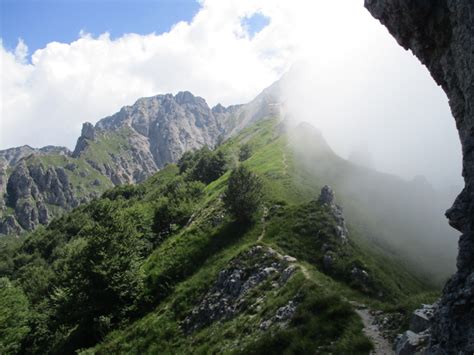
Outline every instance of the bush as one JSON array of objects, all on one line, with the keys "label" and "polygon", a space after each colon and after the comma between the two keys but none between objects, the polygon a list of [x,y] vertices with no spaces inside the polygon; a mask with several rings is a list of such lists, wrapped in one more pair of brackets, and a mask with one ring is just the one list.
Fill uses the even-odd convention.
[{"label": "bush", "polygon": [[135,197],[140,198],[144,196],[145,190],[142,185],[123,185],[112,188],[114,189],[106,191],[102,196],[111,200],[116,200],[119,198],[123,198],[127,200]]},{"label": "bush", "polygon": [[252,149],[250,145],[249,144],[245,144],[240,148],[239,153],[239,161],[243,162],[244,161],[250,158],[252,154]]},{"label": "bush", "polygon": [[195,152],[186,152],[178,162],[178,167],[181,174],[186,173],[189,179],[203,182],[203,183],[208,184],[217,179],[225,173],[227,169],[228,161],[227,156],[221,151],[212,151],[206,146]]},{"label": "bush", "polygon": [[179,169],[179,173],[182,174],[186,172],[192,168],[196,163],[197,153],[199,152],[190,151],[186,151],[182,156],[177,163],[177,165]]},{"label": "bush", "polygon": [[242,222],[247,222],[251,221],[258,210],[262,199],[262,185],[260,180],[257,175],[256,175],[246,168],[242,166],[240,166],[233,170],[228,181],[228,186],[223,199],[227,210],[233,214],[236,219]]},{"label": "bush", "polygon": [[153,227],[153,231],[158,235],[160,241],[173,232],[181,227],[185,226],[192,214],[193,208],[193,204],[186,201],[179,203],[168,201],[163,201],[155,211]]},{"label": "bush", "polygon": [[196,206],[197,201],[203,196],[204,190],[204,185],[198,181],[186,181],[183,177],[178,176],[163,188],[163,196],[158,202],[154,215],[153,230],[158,236],[157,244],[161,243],[166,237],[180,228],[186,225],[190,218]]}]

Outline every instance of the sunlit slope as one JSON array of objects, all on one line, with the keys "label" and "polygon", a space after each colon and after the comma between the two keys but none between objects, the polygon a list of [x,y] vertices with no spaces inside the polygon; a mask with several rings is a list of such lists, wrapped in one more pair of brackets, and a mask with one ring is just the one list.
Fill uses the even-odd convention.
[{"label": "sunlit slope", "polygon": [[[352,351],[366,354],[370,347],[361,332],[361,325],[347,300],[360,300],[378,305],[396,302],[430,289],[396,258],[379,247],[373,247],[362,232],[350,227],[348,241],[342,242],[335,233],[335,220],[329,211],[317,201],[321,187],[328,182],[325,173],[308,177],[308,171],[298,170],[294,147],[288,144],[308,128],[288,130],[276,120],[266,120],[247,129],[218,148],[235,157],[243,143],[252,146],[253,155],[243,163],[263,179],[265,194],[264,207],[253,225],[245,227],[236,223],[226,214],[220,197],[226,186],[228,173],[205,187],[205,194],[188,224],[160,244],[143,264],[147,290],[156,307],[147,315],[126,328],[109,334],[91,353],[187,353],[191,352],[206,353],[220,352],[253,353],[288,350],[307,351],[317,348],[334,353]],[[319,158],[320,167],[346,163],[335,156],[321,139],[319,150],[314,152]],[[235,283],[237,277],[242,287],[267,268],[275,268],[260,282],[243,292]],[[171,167],[144,183],[150,197],[162,174],[171,174]],[[329,247],[335,261],[331,269],[325,268],[323,258]],[[367,279],[354,276],[354,267],[367,273]],[[293,307],[295,312],[288,320],[281,315]],[[285,272],[292,275],[283,282]]]}]

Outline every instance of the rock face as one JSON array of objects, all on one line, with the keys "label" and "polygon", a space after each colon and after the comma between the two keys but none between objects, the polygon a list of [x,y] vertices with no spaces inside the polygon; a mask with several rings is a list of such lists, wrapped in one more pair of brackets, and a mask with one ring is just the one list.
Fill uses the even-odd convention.
[{"label": "rock face", "polygon": [[459,253],[457,261],[457,272],[447,283],[444,289],[439,309],[434,321],[430,351],[434,353],[461,353],[470,354],[474,352],[474,72],[474,2],[470,0],[424,0],[420,1],[404,0],[365,0],[365,6],[375,18],[385,25],[401,46],[412,51],[429,70],[436,83],[441,86],[448,96],[452,113],[456,121],[462,146],[463,158],[463,174],[466,186],[446,214],[451,225],[462,233],[459,242]]},{"label": "rock face", "polygon": [[174,96],[170,94],[139,99],[134,105],[122,108],[117,114],[103,119],[96,124],[95,130],[99,132],[117,130],[124,127],[129,127],[133,131],[146,139],[149,143],[149,148],[156,166],[161,169],[167,163],[177,161],[185,151],[202,147],[204,145],[214,146],[217,141],[217,137],[222,133],[218,120],[212,112],[204,99],[194,96],[189,92],[181,92]]},{"label": "rock face", "polygon": [[[78,202],[74,196],[68,176],[62,167],[51,167],[45,168],[41,165],[37,166],[33,165],[27,166],[24,161],[20,161],[9,178],[7,186],[7,205],[15,208],[15,215],[19,225],[24,229],[28,230],[32,230],[39,224],[46,224],[50,218],[46,204],[59,206],[64,209],[77,206]],[[12,220],[6,219],[6,228],[12,225]]]}]

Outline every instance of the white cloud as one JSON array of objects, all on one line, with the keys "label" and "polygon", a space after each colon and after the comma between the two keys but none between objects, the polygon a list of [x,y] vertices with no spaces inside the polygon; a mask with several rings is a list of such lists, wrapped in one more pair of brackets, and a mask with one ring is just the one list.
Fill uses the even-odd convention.
[{"label": "white cloud", "polygon": [[[168,33],[143,35],[127,34],[114,40],[106,33],[96,37],[81,31],[77,40],[71,43],[51,42],[44,48],[34,52],[30,64],[25,59],[29,50],[21,40],[13,53],[0,46],[1,74],[1,120],[0,149],[25,144],[36,146],[51,144],[73,147],[83,121],[95,121],[117,111],[121,106],[131,104],[139,97],[188,90],[203,97],[212,105],[220,102],[225,105],[246,102],[276,80],[296,61],[303,71],[289,91],[294,111],[300,118],[310,119],[321,128],[337,151],[346,156],[362,142],[374,153],[374,161],[379,168],[411,176],[417,173],[435,176],[434,159],[441,157],[443,179],[454,179],[460,175],[460,152],[456,134],[444,95],[417,60],[399,47],[383,27],[365,11],[361,0],[313,0],[203,0],[201,10],[190,23],[178,22]],[[269,18],[269,25],[254,36],[249,36],[241,20],[257,12]]]}]

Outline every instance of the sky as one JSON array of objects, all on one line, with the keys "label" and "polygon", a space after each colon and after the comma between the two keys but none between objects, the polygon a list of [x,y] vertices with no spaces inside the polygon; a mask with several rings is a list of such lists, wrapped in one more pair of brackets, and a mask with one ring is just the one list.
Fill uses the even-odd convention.
[{"label": "sky", "polygon": [[446,187],[461,185],[461,151],[458,137],[445,94],[437,87],[427,71],[410,52],[404,51],[378,22],[364,9],[362,0],[203,0],[199,1],[121,0],[1,0],[0,78],[1,82],[0,149],[27,144],[37,147],[52,144],[73,148],[84,121],[95,122],[144,96],[187,90],[205,98],[211,106],[220,103],[227,105],[247,102],[286,73],[291,73],[285,88],[289,117],[296,121],[309,121],[321,130],[335,151],[343,157],[367,155],[378,170],[397,174],[407,179],[422,175],[435,185]]},{"label": "sky", "polygon": [[169,31],[174,24],[180,21],[190,21],[200,8],[199,2],[192,0],[164,0],[158,1],[144,0],[21,0],[0,0],[2,16],[2,37],[4,47],[10,50],[15,48],[20,37],[28,45],[30,52],[43,48],[51,41],[69,43],[77,39],[81,31],[97,36],[103,33],[108,32],[113,40],[127,33],[148,34],[153,32],[158,33]]}]

